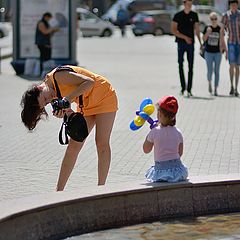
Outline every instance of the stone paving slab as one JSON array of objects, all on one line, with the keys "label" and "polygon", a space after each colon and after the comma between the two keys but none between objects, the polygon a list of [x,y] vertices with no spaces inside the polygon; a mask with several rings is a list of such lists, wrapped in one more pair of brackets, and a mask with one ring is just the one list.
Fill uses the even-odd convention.
[{"label": "stone paving slab", "polygon": [[[145,97],[151,97],[155,103],[163,95],[172,94],[178,97],[180,107],[176,125],[182,130],[184,138],[184,153],[182,159],[189,169],[190,176],[212,175],[223,174],[239,174],[240,139],[239,135],[240,125],[239,98],[228,96],[229,89],[228,66],[227,62],[223,59],[221,67],[221,75],[219,91],[220,97],[211,97],[207,91],[206,70],[205,62],[198,55],[196,45],[196,57],[194,69],[193,98],[179,97],[179,91],[180,87],[177,66],[176,45],[172,36],[155,37],[149,36],[136,38],[128,31],[128,36],[123,39],[117,35],[111,38],[79,38],[77,45],[77,53],[79,64],[110,79],[119,96],[119,107],[111,141],[112,145],[112,163],[107,183],[116,183],[136,181],[145,181],[144,174],[153,163],[153,153],[146,155],[142,152],[142,144],[149,130],[149,126],[145,125],[139,130],[135,132],[129,130],[129,124],[135,116],[135,112]],[[20,121],[20,113],[21,109],[19,105],[23,92],[32,84],[39,81],[29,80],[16,76],[10,64],[11,59],[5,59],[2,63],[2,73],[0,77],[1,86],[0,91],[1,104],[0,121],[0,182],[0,201],[35,194],[50,192],[54,191],[62,158],[65,150],[65,146],[60,146],[58,142],[58,131],[60,127],[61,121],[50,116],[48,121],[43,121],[33,133],[28,133]],[[68,183],[66,191],[70,191],[84,187],[97,186],[97,167],[96,148],[94,144],[94,132],[92,132],[78,159],[77,163]],[[151,117],[156,118],[156,113]],[[50,114],[50,106],[47,110]]]}]

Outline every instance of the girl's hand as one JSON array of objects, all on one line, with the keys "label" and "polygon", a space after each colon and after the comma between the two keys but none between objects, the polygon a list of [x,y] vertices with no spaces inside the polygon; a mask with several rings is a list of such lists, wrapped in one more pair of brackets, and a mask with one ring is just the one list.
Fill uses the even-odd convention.
[{"label": "girl's hand", "polygon": [[200,52],[202,49],[203,51],[205,47],[203,46],[205,45],[201,45],[200,48]]},{"label": "girl's hand", "polygon": [[228,52],[229,51],[225,50],[225,59],[228,60]]},{"label": "girl's hand", "polygon": [[208,35],[212,33],[212,28],[210,27],[208,27],[207,30]]},{"label": "girl's hand", "polygon": [[225,58],[227,61],[228,57],[228,49],[224,47],[220,47],[220,52],[225,55]]}]

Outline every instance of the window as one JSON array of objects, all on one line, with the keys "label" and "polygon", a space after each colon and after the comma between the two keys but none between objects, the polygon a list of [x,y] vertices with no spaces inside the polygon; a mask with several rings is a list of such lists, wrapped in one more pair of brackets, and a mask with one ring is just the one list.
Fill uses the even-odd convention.
[{"label": "window", "polygon": [[83,15],[85,20],[96,21],[97,19],[97,17],[93,14],[88,14],[84,13]]}]

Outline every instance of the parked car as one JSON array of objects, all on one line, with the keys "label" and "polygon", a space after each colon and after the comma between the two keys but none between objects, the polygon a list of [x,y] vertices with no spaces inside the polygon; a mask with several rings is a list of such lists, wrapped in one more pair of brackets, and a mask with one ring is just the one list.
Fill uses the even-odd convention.
[{"label": "parked car", "polygon": [[96,36],[105,37],[109,37],[113,34],[115,26],[108,21],[105,21],[86,9],[82,8],[77,8],[77,12],[78,26],[81,32],[83,37],[89,37]]},{"label": "parked car", "polygon": [[0,22],[0,38],[2,38],[8,36],[10,31],[10,23]]},{"label": "parked car", "polygon": [[[192,10],[198,13],[199,20],[200,26],[200,31],[203,32],[204,28],[208,25],[210,24],[210,20],[209,15],[211,12],[216,12],[219,20],[221,20],[222,15],[217,9],[212,6],[204,5],[193,5],[192,8]],[[181,10],[184,8],[182,4],[180,7],[180,11]]]},{"label": "parked car", "polygon": [[143,11],[136,14],[132,19],[132,30],[134,35],[137,36],[141,36],[145,34],[152,34],[156,36],[159,36],[165,34],[171,34],[171,28],[172,14],[170,11],[162,10],[154,10],[150,11]]}]

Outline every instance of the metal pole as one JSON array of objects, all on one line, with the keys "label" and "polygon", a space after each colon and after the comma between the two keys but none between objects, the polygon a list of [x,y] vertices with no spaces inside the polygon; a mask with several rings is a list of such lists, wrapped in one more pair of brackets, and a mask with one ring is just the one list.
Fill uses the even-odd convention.
[{"label": "metal pole", "polygon": [[1,46],[0,49],[0,75],[1,73],[1,62],[2,58],[1,53]]}]

